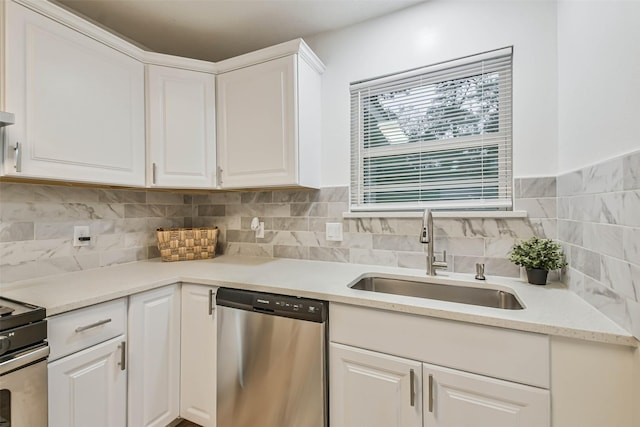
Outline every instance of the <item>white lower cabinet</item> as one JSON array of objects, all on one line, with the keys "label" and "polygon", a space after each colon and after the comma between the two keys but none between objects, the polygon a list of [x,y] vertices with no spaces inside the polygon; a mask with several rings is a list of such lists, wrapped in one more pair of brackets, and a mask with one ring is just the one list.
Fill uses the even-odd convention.
[{"label": "white lower cabinet", "polygon": [[153,426],[160,427],[166,426],[179,416],[180,388],[180,285],[169,286],[130,296],[128,317],[129,321],[129,367],[128,390],[129,401],[128,422],[129,427]]},{"label": "white lower cabinet", "polygon": [[335,427],[351,427],[356,426],[379,427],[422,427],[422,404],[421,399],[422,379],[422,364],[415,361],[338,344],[330,343],[330,383],[331,387],[330,400],[330,426]]},{"label": "white lower cabinet", "polygon": [[378,426],[473,427],[549,427],[551,423],[549,340],[543,335],[382,310],[332,303],[330,307],[330,413],[332,427]]},{"label": "white lower cabinet", "polygon": [[50,317],[47,322],[50,351],[48,367],[48,426],[53,427],[85,426],[100,427],[125,426],[127,421],[127,375],[128,365],[126,349],[127,298],[114,300]]},{"label": "white lower cabinet", "polygon": [[125,339],[123,335],[52,362],[48,366],[49,427],[89,426],[100,427],[125,426],[127,405],[127,374],[123,348]]},{"label": "white lower cabinet", "polygon": [[550,426],[550,394],[547,390],[437,366],[412,360],[335,343],[330,343],[331,427],[365,426],[370,427],[444,427],[461,426],[522,427],[539,427]]},{"label": "white lower cabinet", "polygon": [[189,284],[182,284],[182,322],[181,329],[182,333],[181,350],[181,394],[180,417],[205,427],[212,427],[216,425],[216,333],[215,297],[217,288],[208,286]]},{"label": "white lower cabinet", "polygon": [[423,364],[423,378],[425,386],[424,403],[424,425],[432,427],[465,426],[519,427],[541,427],[550,425],[550,394],[548,390],[537,388],[428,364]]}]

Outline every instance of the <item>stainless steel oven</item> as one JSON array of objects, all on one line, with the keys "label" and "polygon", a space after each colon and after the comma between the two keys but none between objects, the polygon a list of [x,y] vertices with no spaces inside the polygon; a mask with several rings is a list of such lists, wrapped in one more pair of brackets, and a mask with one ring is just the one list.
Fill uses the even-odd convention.
[{"label": "stainless steel oven", "polygon": [[47,330],[45,316],[45,312],[43,308],[5,298],[0,298],[0,427],[47,427],[47,357],[49,353],[49,349],[46,339]]}]

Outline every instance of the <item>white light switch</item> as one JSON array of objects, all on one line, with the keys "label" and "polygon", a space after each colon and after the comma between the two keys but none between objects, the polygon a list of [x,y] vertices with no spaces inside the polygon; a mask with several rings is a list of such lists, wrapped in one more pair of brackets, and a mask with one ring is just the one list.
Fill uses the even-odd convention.
[{"label": "white light switch", "polygon": [[326,223],[326,241],[343,241],[343,230],[342,223]]}]

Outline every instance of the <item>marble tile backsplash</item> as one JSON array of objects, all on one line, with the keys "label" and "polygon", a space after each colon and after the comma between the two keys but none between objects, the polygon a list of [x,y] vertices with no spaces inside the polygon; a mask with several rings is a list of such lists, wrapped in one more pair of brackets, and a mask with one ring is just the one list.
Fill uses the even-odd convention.
[{"label": "marble tile backsplash", "polygon": [[[348,211],[348,187],[336,187],[317,190],[220,193],[193,196],[193,226],[217,225],[221,229],[220,248],[228,254],[305,259],[426,269],[426,246],[418,242],[422,219],[416,218],[343,218],[343,212]],[[531,210],[529,218],[490,219],[461,219],[439,218],[434,221],[435,247],[438,258],[446,249],[449,270],[468,273],[475,272],[475,262],[485,262],[487,274],[519,277],[519,269],[507,260],[508,252],[515,241],[536,235],[557,238],[556,210],[556,178],[516,179],[516,208]],[[325,232],[327,222],[341,223],[343,227],[343,242],[326,241]],[[265,237],[257,239],[250,227],[251,219],[255,216],[265,223]]]},{"label": "marble tile backsplash", "polygon": [[[0,186],[0,284],[30,278],[99,267],[157,257],[155,229],[161,227],[218,226],[221,230],[218,249],[222,253],[282,258],[292,258],[426,269],[426,247],[417,241],[422,221],[417,218],[343,218],[342,213],[348,211],[348,187],[325,188],[318,190],[297,190],[250,192],[214,192],[203,194],[172,192],[108,189],[2,182]],[[507,260],[508,251],[516,240],[533,236],[557,237],[555,178],[516,179],[516,208],[530,210],[530,218],[488,219],[435,219],[435,248],[439,258],[445,249],[450,271],[472,273],[476,262],[485,262],[488,275],[519,276],[519,269]],[[89,225],[92,238],[92,246],[79,248],[71,246],[74,225]],[[342,222],[344,237],[342,242],[326,241],[325,234],[326,222]],[[258,239],[250,228],[251,218],[258,216],[265,224],[265,236]]]},{"label": "marble tile backsplash", "polygon": [[[191,196],[166,192],[120,190],[1,182],[0,187],[0,284],[20,280],[135,261],[159,256],[156,244],[155,229],[162,227],[183,227],[192,220]],[[90,227],[91,245],[86,247],[72,247],[73,228],[77,225],[86,225]]]},{"label": "marble tile backsplash", "polygon": [[558,199],[558,239],[562,241],[568,256],[569,265],[563,279],[565,283],[585,300],[640,339],[640,151],[603,162],[557,177]]}]

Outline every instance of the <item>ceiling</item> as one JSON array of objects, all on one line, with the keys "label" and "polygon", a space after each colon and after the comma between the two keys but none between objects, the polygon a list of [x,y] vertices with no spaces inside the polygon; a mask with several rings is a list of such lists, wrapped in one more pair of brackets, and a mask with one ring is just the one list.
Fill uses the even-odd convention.
[{"label": "ceiling", "polygon": [[218,61],[300,37],[304,37],[345,27],[396,11],[425,0],[57,0],[60,4],[152,51],[211,61]]}]

